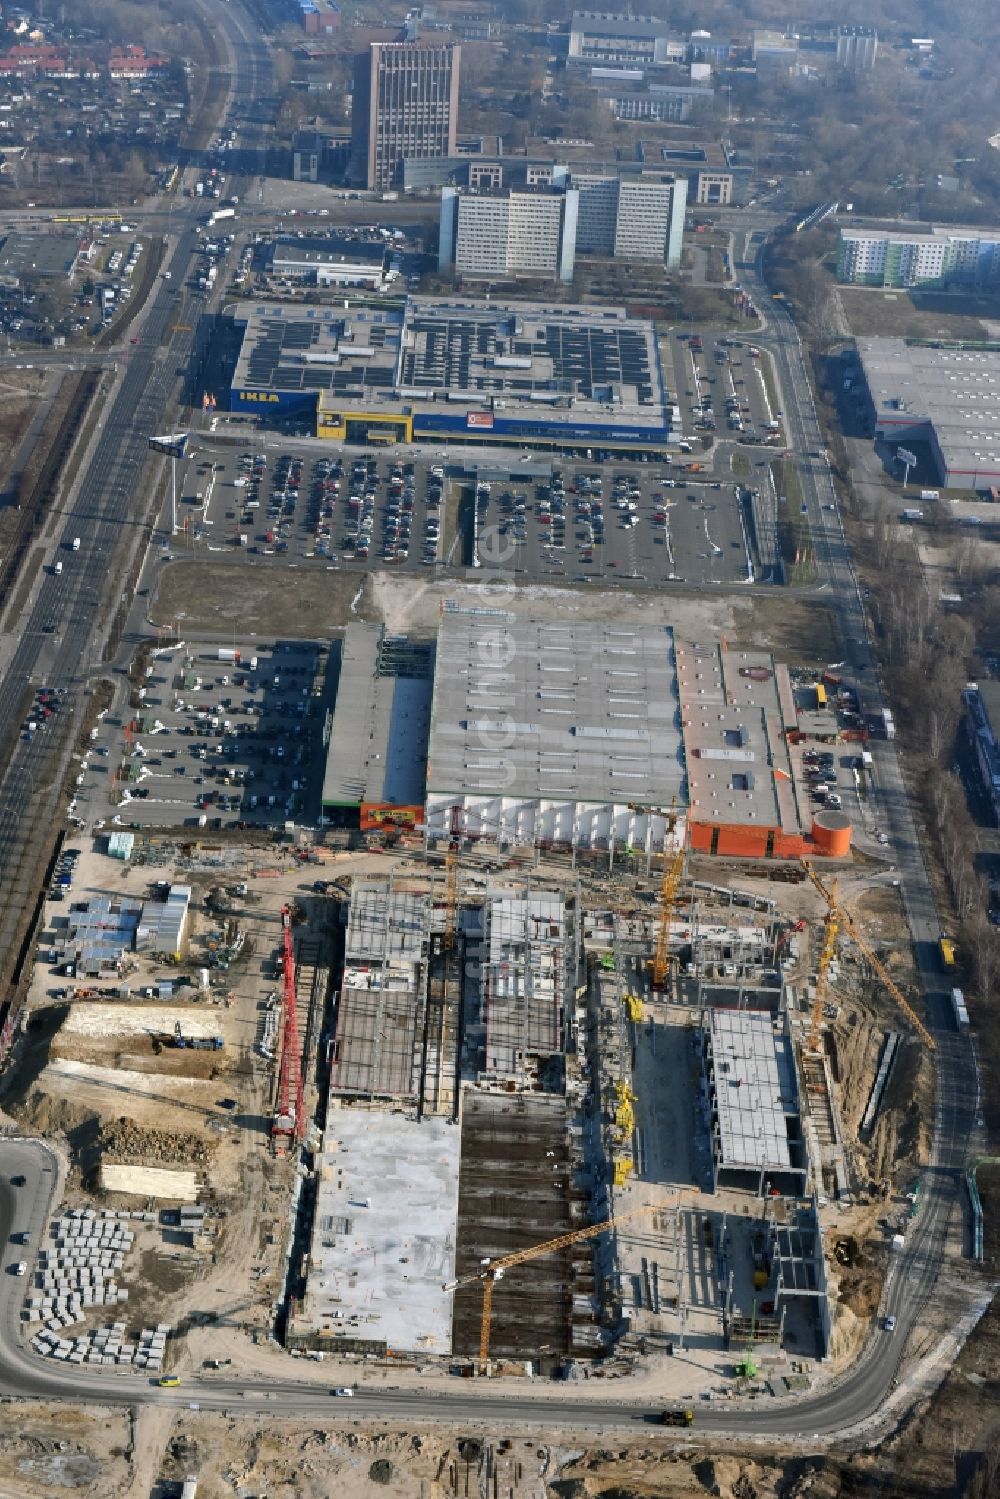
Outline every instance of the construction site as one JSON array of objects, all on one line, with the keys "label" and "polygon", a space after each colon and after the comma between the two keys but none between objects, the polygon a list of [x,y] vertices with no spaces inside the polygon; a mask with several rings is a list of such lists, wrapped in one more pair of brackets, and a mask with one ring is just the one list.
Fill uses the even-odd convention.
[{"label": "construction site", "polygon": [[[837,1312],[877,1300],[880,1271],[913,1212],[906,1193],[893,1215],[895,1170],[919,1171],[921,1142],[907,1137],[904,1088],[921,1076],[928,1036],[901,987],[831,888],[807,865],[779,885],[749,876],[728,886],[691,878],[684,847],[668,859],[660,880],[584,882],[570,867],[499,869],[458,841],[433,880],[422,859],[386,881],[355,881],[344,905],[345,955],[329,1031],[330,1083],[324,1135],[304,1197],[311,1236],[292,1283],[286,1341],[297,1349],[405,1363],[441,1353],[468,1374],[625,1372],[651,1356],[684,1354],[704,1378],[725,1368],[738,1383],[767,1375],[790,1389],[841,1353]],[[853,1228],[830,1243],[830,1227],[864,1220],[865,1253]]]},{"label": "construction site", "polygon": [[[508,805],[468,784],[447,810],[441,744],[475,727],[459,718],[455,662],[441,686],[441,644],[473,662],[480,624],[464,615],[441,634],[431,722],[426,836],[405,821],[212,839],[200,831],[103,835],[73,854],[46,908],[32,990],[13,1038],[2,1106],[24,1125],[61,1141],[70,1162],[62,1211],[205,1213],[192,1241],[144,1254],[128,1289],[130,1306],[171,1324],[168,1367],[222,1346],[251,1369],[262,1338],[296,1357],[483,1376],[586,1378],[649,1374],[686,1399],[795,1391],[843,1365],[877,1317],[884,1272],[919,1209],[933,1042],[916,1007],[891,869],[852,847],[833,813],[815,814],[807,839],[796,810],[850,714],[761,655],[676,642],[670,633],[577,628],[573,639],[525,625],[524,651],[596,656],[616,678],[645,670],[681,715],[669,755],[643,771],[647,803],[619,801],[623,728],[600,729],[596,707],[574,706],[596,800],[547,799],[526,740],[515,748],[520,783]],[[68,1355],[88,1354],[103,1328],[83,1301]],[[787,743],[788,773],[757,776],[779,736]],[[37,1283],[24,1317],[51,1312]],[[114,1327],[126,1350],[149,1328]],[[38,1330],[62,1349],[62,1325]],[[634,717],[621,682],[617,712]]]}]

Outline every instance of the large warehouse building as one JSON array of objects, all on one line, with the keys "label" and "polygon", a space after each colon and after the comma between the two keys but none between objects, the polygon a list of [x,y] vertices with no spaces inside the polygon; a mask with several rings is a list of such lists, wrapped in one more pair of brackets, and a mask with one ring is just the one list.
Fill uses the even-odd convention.
[{"label": "large warehouse building", "polygon": [[616,308],[562,306],[548,311],[530,303],[452,302],[422,297],[397,308],[338,310],[264,303],[239,310],[237,321],[244,331],[228,398],[231,411],[314,418],[318,437],[368,443],[440,441],[534,446],[552,450],[586,447],[625,453],[663,449],[669,441],[671,408],[667,406],[657,341],[652,324]]},{"label": "large warehouse building", "polygon": [[876,439],[893,443],[927,442],[941,486],[954,489],[985,490],[1000,484],[1000,346],[923,343],[904,339],[875,337],[856,340],[870,417]]},{"label": "large warehouse building", "polygon": [[364,830],[421,826],[431,844],[456,836],[514,847],[553,847],[583,852],[658,853],[686,842],[695,851],[729,857],[796,858],[808,853],[845,854],[850,844],[850,824],[841,813],[813,813],[798,741],[808,731],[837,733],[835,716],[800,709],[786,668],[769,654],[684,642],[667,626],[522,617],[500,610],[462,610],[446,604],[433,657],[431,645],[386,636],[381,627],[355,622],[347,628],[323,794],[325,818]]},{"label": "large warehouse building", "polygon": [[787,670],[766,653],[730,651],[720,644],[701,647],[678,641],[669,627],[523,618],[499,612],[446,609],[440,625],[427,765],[426,824],[429,839],[445,838],[457,814],[465,837],[578,849],[661,851],[687,837],[691,847],[713,854],[795,858],[808,849],[809,805],[791,747],[798,716]]}]

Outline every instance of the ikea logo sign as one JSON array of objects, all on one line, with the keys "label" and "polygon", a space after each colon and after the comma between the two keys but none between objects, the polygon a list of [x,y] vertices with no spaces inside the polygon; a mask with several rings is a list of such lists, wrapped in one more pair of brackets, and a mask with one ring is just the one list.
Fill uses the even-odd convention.
[{"label": "ikea logo sign", "polygon": [[271,392],[263,392],[241,391],[239,397],[241,401],[252,403],[279,403],[280,399],[278,394]]}]

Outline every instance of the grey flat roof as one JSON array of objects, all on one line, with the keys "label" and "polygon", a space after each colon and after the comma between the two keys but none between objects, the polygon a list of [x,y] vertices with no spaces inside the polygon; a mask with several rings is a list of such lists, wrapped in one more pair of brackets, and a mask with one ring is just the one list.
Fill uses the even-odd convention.
[{"label": "grey flat roof", "polygon": [[798,1115],[798,1096],[789,1038],[775,1030],[771,1015],[765,1011],[711,1011],[709,1021],[717,1099],[722,1167],[792,1166],[785,1115]]},{"label": "grey flat roof", "polygon": [[888,427],[899,426],[901,438],[908,426],[931,425],[946,468],[954,473],[1000,470],[1000,346],[988,349],[969,347],[936,347],[896,338],[858,338],[857,348],[878,422]]},{"label": "grey flat roof", "polygon": [[465,392],[470,405],[481,406],[492,398],[502,403],[497,415],[522,417],[528,410],[539,420],[545,412],[577,422],[662,424],[664,399],[655,334],[652,323],[628,316],[623,308],[565,305],[551,308],[533,303],[451,302],[423,297],[409,302],[398,384],[418,401],[437,400],[463,404],[459,398]]},{"label": "grey flat roof", "polygon": [[648,803],[668,808],[674,798],[682,805],[683,769],[672,631],[667,627],[533,619],[502,613],[447,610],[440,623],[427,774],[428,792],[607,804]]},{"label": "grey flat roof", "polygon": [[666,36],[670,33],[666,22],[650,17],[633,17],[620,14],[584,11],[573,13],[570,29],[585,35],[645,39],[652,39]]},{"label": "grey flat roof", "polygon": [[271,258],[273,266],[292,265],[325,266],[345,263],[366,265],[376,269],[383,267],[388,251],[383,243],[333,237],[321,240],[313,238],[302,240],[286,237],[276,239],[271,246]]},{"label": "grey flat roof", "polygon": [[862,223],[841,228],[841,240],[878,241],[918,245],[942,241],[947,243],[965,240],[971,240],[991,243],[1000,240],[1000,230],[991,230],[983,226],[936,225],[920,230],[897,229],[887,228],[877,225],[867,228]]},{"label": "grey flat roof", "polygon": [[441,1117],[418,1122],[401,1114],[333,1107],[329,1113],[322,1149],[317,1161],[318,1192],[308,1279],[303,1307],[295,1319],[297,1333],[309,1328],[333,1338],[380,1343],[404,1352],[445,1355],[451,1352],[453,1294],[442,1289],[454,1276],[461,1132]]},{"label": "grey flat roof", "polygon": [[346,631],[322,793],[323,806],[356,806],[364,802],[404,806],[419,805],[423,801],[432,686],[430,678],[382,674],[384,631],[381,625],[353,621]]},{"label": "grey flat roof", "polygon": [[621,307],[564,305],[548,308],[531,302],[410,298],[400,308],[337,310],[261,302],[237,309],[234,320],[246,326],[232,382],[234,390],[323,393],[328,409],[361,410],[377,414],[429,414],[461,424],[466,411],[495,410],[499,430],[503,421],[588,425],[597,441],[600,427],[640,429],[634,435],[661,441],[667,419],[661,368],[653,323],[630,315]]},{"label": "grey flat roof", "polygon": [[336,313],[332,308],[296,306],[261,302],[236,311],[236,321],[246,326],[232,384],[234,388],[294,392],[328,391],[333,398],[374,401],[376,392],[392,390],[403,319],[401,309]]},{"label": "grey flat roof", "polygon": [[801,832],[801,822],[786,735],[798,723],[787,669],[766,652],[754,652],[676,641],[676,656],[679,694],[687,757],[686,763],[692,821],[780,828],[787,833]]},{"label": "grey flat roof", "polygon": [[0,252],[0,275],[15,276],[36,275],[47,278],[69,277],[76,263],[81,241],[77,234],[32,234],[13,231],[7,235]]}]

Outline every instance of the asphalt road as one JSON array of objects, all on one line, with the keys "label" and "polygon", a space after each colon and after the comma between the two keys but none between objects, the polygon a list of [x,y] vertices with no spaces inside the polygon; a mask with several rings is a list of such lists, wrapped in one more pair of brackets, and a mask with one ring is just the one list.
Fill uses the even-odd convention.
[{"label": "asphalt road", "polygon": [[[116,394],[101,422],[81,479],[68,501],[61,535],[13,637],[0,641],[0,723],[14,722],[27,683],[67,688],[63,714],[79,714],[89,673],[99,664],[99,643],[122,596],[109,572],[124,529],[141,524],[133,511],[149,437],[161,432],[190,352],[200,304],[183,290],[197,248],[193,217],[203,206],[192,201],[185,216],[178,210],[183,227],[164,264],[169,276],[161,279],[136,325],[141,342],[128,346]],[[57,755],[54,730],[48,728],[30,740],[22,736],[0,779],[0,888],[11,889],[28,840],[37,833],[28,812],[44,807],[55,813],[54,795],[61,779],[66,748]],[[270,100],[270,61],[265,48],[235,6],[224,5],[216,18],[228,38],[235,65],[229,115],[248,124],[256,140]],[[63,561],[61,577],[53,570],[56,559]],[[80,550],[71,549],[77,536]]]},{"label": "asphalt road", "polygon": [[[895,743],[873,739],[868,746],[874,756],[884,827],[889,836],[927,1011],[926,1022],[937,1043],[936,1064],[938,1091],[932,1163],[923,1174],[921,1211],[888,1282],[882,1311],[898,1316],[899,1324],[892,1343],[900,1342],[919,1320],[940,1268],[945,1236],[953,1211],[962,1212],[963,1170],[973,1136],[981,1120],[977,1060],[970,1037],[955,1031],[948,982],[940,967],[938,944],[941,927]],[[805,458],[800,465],[803,494],[819,553],[823,577],[839,619],[847,667],[859,684],[861,710],[869,719],[879,715],[885,703],[869,643],[862,597],[853,571],[834,486],[825,456]],[[758,255],[752,271],[740,273],[760,306],[769,310],[770,332],[759,340],[774,354],[791,445],[798,454],[821,454],[824,447],[798,334],[786,309],[770,301],[761,277]],[[842,1388],[857,1390],[856,1413],[877,1394],[879,1380],[889,1372],[887,1350],[869,1356]]]},{"label": "asphalt road", "polygon": [[[6,1246],[13,1230],[29,1229],[31,1247],[9,1246],[4,1254],[4,1274],[0,1283],[0,1392],[42,1398],[80,1398],[115,1404],[155,1403],[182,1409],[195,1404],[204,1410],[232,1410],[281,1415],[319,1415],[344,1421],[374,1417],[416,1425],[422,1420],[446,1417],[451,1422],[485,1423],[495,1429],[559,1425],[595,1431],[608,1426],[631,1432],[652,1425],[659,1405],[630,1399],[623,1380],[619,1396],[592,1398],[594,1387],[568,1395],[555,1385],[534,1386],[531,1393],[478,1386],[474,1390],[457,1380],[434,1392],[358,1385],[349,1404],[330,1395],[327,1383],[185,1375],[179,1389],[162,1389],[143,1375],[125,1371],[69,1376],[55,1361],[38,1359],[18,1345],[18,1313],[29,1279],[15,1277],[6,1267],[22,1257],[31,1261],[52,1208],[56,1179],[53,1160],[46,1148],[34,1142],[4,1141],[0,1147],[0,1231]],[[800,1397],[792,1402],[716,1411],[698,1407],[697,1431],[711,1433],[824,1436],[836,1434],[879,1405],[894,1378],[903,1352],[903,1332],[875,1336],[870,1356],[839,1387],[816,1397]],[[937,1272],[931,1256],[921,1255],[919,1280],[900,1288],[897,1313],[902,1320],[905,1296],[920,1296]],[[925,1216],[916,1239],[932,1237],[932,1218]],[[20,1173],[27,1177],[24,1187],[10,1188],[9,1176]]]}]

